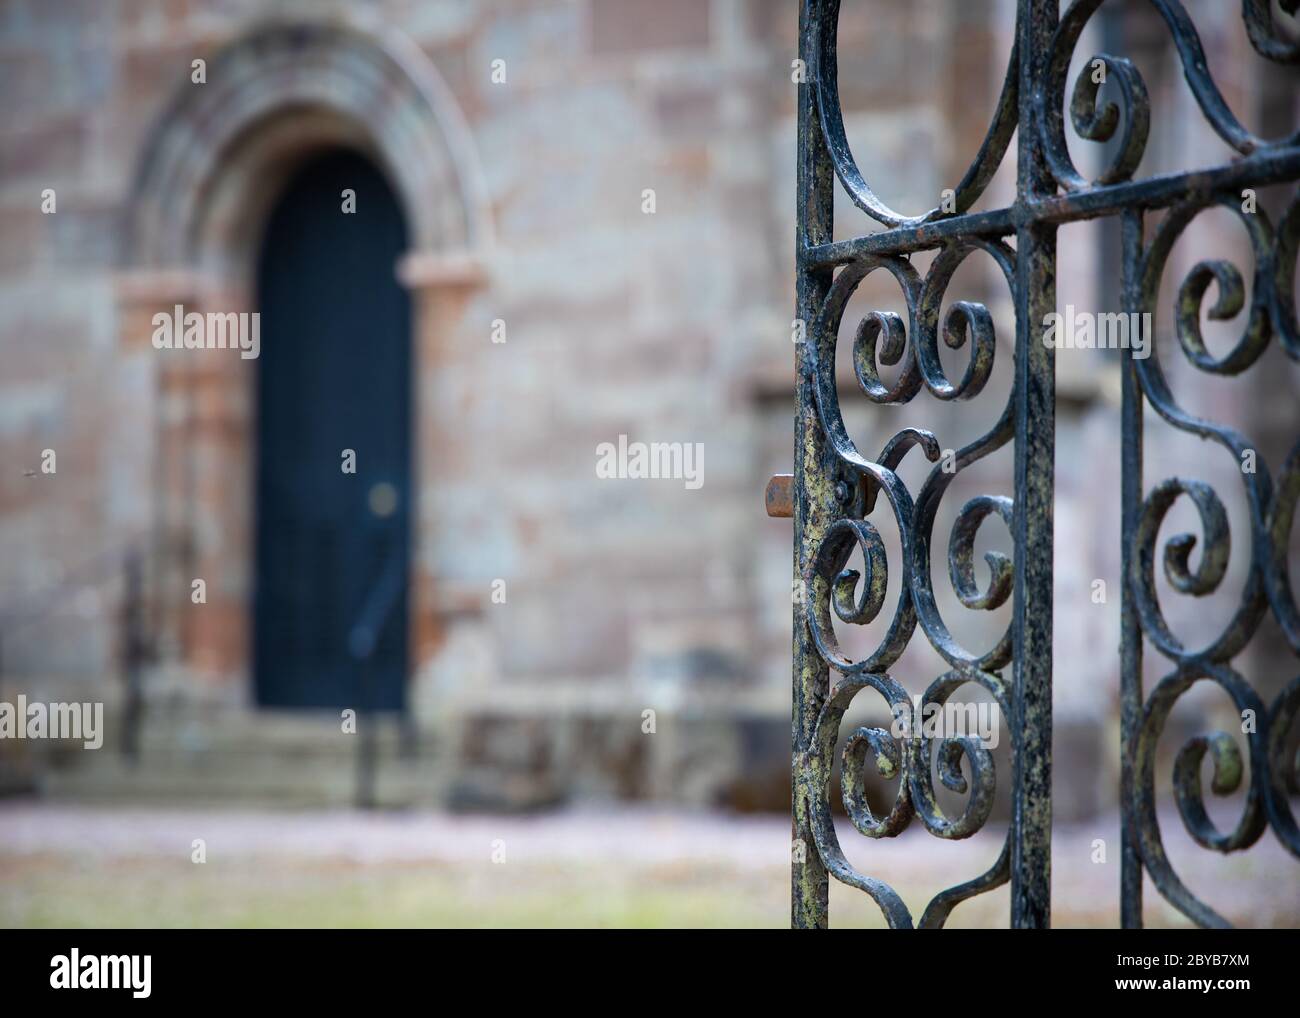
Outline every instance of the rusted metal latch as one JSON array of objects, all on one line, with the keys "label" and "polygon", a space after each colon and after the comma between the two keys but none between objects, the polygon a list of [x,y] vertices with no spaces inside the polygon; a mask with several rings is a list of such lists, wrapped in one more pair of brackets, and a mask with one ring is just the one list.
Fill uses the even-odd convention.
[{"label": "rusted metal latch", "polygon": [[792,518],[794,514],[794,479],[792,474],[778,474],[772,476],[768,481],[765,492],[765,501],[767,516],[777,518]]}]

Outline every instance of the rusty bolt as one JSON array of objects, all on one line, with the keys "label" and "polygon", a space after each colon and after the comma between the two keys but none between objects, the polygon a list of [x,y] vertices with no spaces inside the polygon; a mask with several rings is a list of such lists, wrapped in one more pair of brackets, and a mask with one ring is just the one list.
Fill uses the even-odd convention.
[{"label": "rusty bolt", "polygon": [[776,518],[792,518],[794,514],[793,493],[793,474],[778,474],[771,477],[766,487],[765,496],[766,511],[768,516]]}]

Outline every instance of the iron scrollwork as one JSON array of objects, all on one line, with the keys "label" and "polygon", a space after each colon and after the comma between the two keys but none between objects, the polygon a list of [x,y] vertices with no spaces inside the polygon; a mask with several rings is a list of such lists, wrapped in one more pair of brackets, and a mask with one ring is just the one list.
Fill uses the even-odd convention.
[{"label": "iron scrollwork", "polygon": [[[1294,287],[1300,226],[1300,199],[1292,202],[1275,230],[1264,212],[1242,213],[1241,188],[1300,179],[1300,132],[1272,141],[1254,136],[1235,118],[1208,73],[1197,32],[1178,0],[1148,0],[1166,25],[1199,111],[1239,158],[1222,166],[1134,181],[1150,133],[1150,97],[1136,65],[1111,53],[1096,56],[1120,101],[1102,103],[1094,76],[1080,74],[1069,101],[1069,122],[1081,140],[1116,143],[1106,168],[1091,182],[1076,170],[1065,141],[1065,81],[1081,35],[1104,0],[1077,0],[1060,14],[1055,0],[1019,0],[1013,48],[992,120],[977,154],[955,189],[953,206],[910,217],[892,210],[866,181],[849,147],[836,83],[839,0],[803,0],[800,49],[810,73],[799,99],[798,314],[812,324],[797,357],[796,566],[807,593],[795,616],[794,837],[816,844],[816,854],[794,864],[792,919],[796,926],[825,926],[827,876],[866,892],[892,927],[941,926],[957,903],[1011,881],[1013,926],[1043,926],[1049,922],[1051,622],[1054,363],[1036,324],[1055,307],[1055,227],[1066,222],[1116,214],[1124,224],[1125,310],[1153,315],[1165,263],[1181,231],[1204,209],[1226,205],[1241,218],[1256,260],[1247,308],[1242,273],[1224,259],[1199,262],[1179,287],[1172,325],[1183,355],[1201,372],[1232,376],[1254,365],[1274,335],[1290,358],[1300,359]],[[1171,426],[1216,444],[1238,459],[1254,446],[1235,430],[1190,415],[1175,400],[1157,357],[1133,358],[1124,357],[1124,585],[1122,667],[1124,847],[1122,893],[1124,925],[1141,925],[1141,869],[1172,904],[1201,925],[1225,922],[1181,883],[1163,851],[1155,809],[1156,746],[1172,707],[1189,687],[1210,681],[1257,720],[1244,762],[1235,740],[1223,731],[1193,738],[1178,752],[1172,777],[1176,804],[1190,837],[1208,849],[1229,853],[1252,845],[1269,828],[1299,857],[1300,835],[1288,797],[1297,790],[1297,762],[1284,759],[1288,733],[1300,712],[1300,677],[1267,706],[1232,663],[1270,611],[1300,657],[1300,616],[1288,573],[1287,550],[1300,497],[1300,441],[1273,479],[1265,464],[1241,477],[1250,511],[1250,567],[1238,608],[1227,626],[1200,649],[1185,649],[1166,624],[1156,592],[1155,561],[1160,526],[1174,502],[1186,497],[1200,514],[1203,542],[1198,566],[1189,565],[1196,537],[1178,534],[1163,546],[1163,574],[1177,593],[1200,597],[1216,589],[1226,575],[1231,539],[1226,510],[1212,486],[1172,477],[1142,495],[1142,404]],[[868,690],[893,712],[911,701],[890,673],[918,626],[950,668],[926,689],[921,706],[941,705],[966,683],[981,687],[997,705],[1011,733],[1013,822],[991,869],[935,896],[917,920],[890,886],[857,870],[843,854],[831,814],[831,784],[843,718],[857,695]],[[853,828],[868,838],[896,837],[917,818],[932,836],[962,840],[985,826],[998,784],[992,757],[980,740],[862,727],[848,734],[839,763],[842,799]],[[945,401],[974,400],[986,386],[998,347],[988,308],[972,301],[944,301],[956,267],[976,251],[994,259],[1013,297],[1017,320],[1011,393],[995,424],[942,467],[936,435],[919,427],[901,429],[873,460],[862,454],[845,429],[835,370],[837,342],[850,299],[869,275],[880,270],[896,282],[907,312],[867,311],[853,332],[852,365],[860,394],[876,406],[902,405],[920,396]],[[933,530],[942,497],[961,471],[1010,444],[1016,455],[1015,496],[977,495],[958,510],[948,541],[949,579],[962,607],[982,612],[1013,602],[1011,627],[982,653],[961,646],[940,616],[932,586]],[[886,610],[888,562],[880,527],[894,531],[901,551],[900,593],[879,646],[855,661],[840,647],[834,626],[870,624]],[[1300,48],[1272,23],[1268,0],[1244,0],[1243,15],[1252,46],[1268,61],[1300,63]],[[1237,790],[1248,772],[1243,813],[1233,831],[1219,832],[1204,806],[1200,768],[1210,758],[1215,795]],[[1018,131],[1017,201],[1007,208],[971,213]],[[886,230],[845,241],[831,239],[831,201],[836,179],[853,203]],[[1244,334],[1226,356],[1213,357],[1201,336],[1200,317],[1211,285],[1218,291],[1208,317],[1228,320],[1246,310]],[[973,565],[975,534],[994,515],[1012,530],[1014,553],[987,552],[990,582],[980,590]],[[1140,670],[1143,640],[1171,661],[1174,670],[1143,698]],[[898,786],[888,813],[874,814],[864,793],[868,766]],[[914,498],[896,471],[913,447],[935,464]],[[940,335],[949,349],[968,351],[963,376],[949,379],[938,356]],[[959,815],[947,816],[936,800],[932,774],[966,801]],[[1147,243],[1142,220],[1153,209],[1169,210]],[[925,249],[936,253],[923,279],[909,257]],[[861,553],[864,573],[846,568],[855,550]],[[888,384],[879,366],[896,368]]]}]

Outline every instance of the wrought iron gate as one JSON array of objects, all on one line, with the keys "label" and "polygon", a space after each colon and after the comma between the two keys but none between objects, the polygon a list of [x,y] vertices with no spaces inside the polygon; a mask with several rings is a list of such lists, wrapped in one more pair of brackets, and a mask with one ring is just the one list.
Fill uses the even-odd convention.
[{"label": "wrought iron gate", "polygon": [[[800,55],[808,74],[798,93],[797,317],[808,329],[799,347],[794,478],[773,478],[768,512],[793,516],[796,579],[805,591],[795,608],[793,662],[793,838],[792,925],[826,926],[829,876],[869,894],[892,927],[911,927],[915,920],[893,888],[853,868],[841,850],[831,816],[830,785],[841,719],[856,694],[869,688],[893,709],[909,697],[888,672],[919,627],[951,669],[928,686],[922,703],[941,704],[965,682],[982,686],[998,704],[1010,733],[1012,813],[1007,842],[989,871],[934,896],[916,924],[940,927],[957,903],[1010,881],[1012,925],[1044,928],[1050,922],[1054,435],[1054,350],[1041,340],[1041,323],[1055,309],[1056,233],[1059,223],[1116,215],[1122,224],[1123,311],[1154,314],[1161,274],[1175,239],[1201,210],[1222,205],[1241,216],[1256,260],[1245,332],[1229,355],[1213,357],[1199,335],[1201,306],[1212,281],[1219,289],[1210,317],[1231,318],[1245,305],[1242,274],[1227,261],[1200,261],[1177,290],[1176,331],[1183,353],[1202,371],[1231,376],[1253,365],[1274,334],[1291,358],[1300,359],[1294,288],[1300,232],[1300,199],[1293,198],[1278,225],[1241,207],[1243,188],[1300,179],[1300,132],[1274,142],[1255,137],[1234,117],[1210,76],[1197,32],[1178,0],[1149,0],[1165,24],[1204,118],[1239,157],[1226,165],[1134,181],[1151,120],[1145,84],[1132,62],[1103,53],[1096,58],[1118,87],[1123,104],[1100,103],[1095,75],[1080,75],[1069,103],[1072,126],[1084,140],[1119,142],[1101,177],[1089,182],[1074,167],[1066,145],[1063,110],[1069,63],[1082,31],[1103,0],[1076,0],[1062,15],[1058,0],[1019,0],[1014,45],[994,117],[977,156],[952,193],[954,207],[908,218],[887,207],[859,172],[846,137],[837,89],[838,0],[800,0]],[[1192,417],[1176,401],[1155,354],[1139,360],[1128,349],[1122,364],[1122,817],[1121,906],[1123,926],[1140,926],[1143,868],[1164,897],[1202,926],[1226,923],[1183,886],[1164,853],[1155,814],[1155,747],[1171,707],[1194,682],[1214,682],[1254,718],[1244,813],[1232,832],[1218,831],[1205,811],[1199,770],[1208,753],[1218,794],[1239,788],[1244,768],[1234,739],[1222,731],[1189,740],[1177,755],[1174,777],[1176,803],[1191,837],[1205,848],[1227,853],[1253,845],[1270,825],[1288,850],[1300,857],[1300,834],[1287,797],[1297,783],[1295,764],[1283,759],[1287,733],[1300,711],[1300,679],[1293,679],[1271,706],[1232,665],[1270,609],[1295,654],[1300,654],[1300,618],[1287,571],[1287,548],[1300,491],[1300,441],[1273,478],[1263,462],[1241,476],[1250,510],[1251,568],[1229,627],[1198,650],[1183,646],[1164,622],[1154,582],[1158,530],[1173,502],[1185,494],[1199,513],[1204,545],[1196,570],[1188,563],[1195,537],[1181,534],[1165,542],[1162,567],[1176,591],[1200,597],[1219,586],[1228,559],[1229,531],[1224,505],[1211,486],[1174,477],[1145,490],[1142,475],[1142,413],[1146,403],[1170,426],[1217,444],[1240,460],[1254,447],[1232,428]],[[976,250],[993,257],[1013,294],[1016,321],[1012,394],[993,428],[932,469],[915,498],[894,472],[913,446],[934,462],[941,452],[932,432],[911,428],[897,432],[873,461],[854,446],[842,419],[835,375],[837,335],[848,300],[868,273],[881,269],[897,280],[908,316],[870,311],[856,330],[852,358],[862,393],[874,404],[904,404],[923,390],[940,400],[974,399],[990,375],[995,343],[991,315],[981,303],[953,302],[941,322],[947,346],[969,345],[969,362],[959,382],[946,377],[937,352],[945,290],[957,267]],[[883,728],[860,728],[848,737],[840,766],[845,808],[858,831],[873,838],[897,836],[916,816],[935,837],[964,839],[985,825],[996,786],[991,756],[976,739],[909,736],[898,742]],[[972,653],[955,640],[937,610],[931,579],[932,533],[940,500],[958,472],[1014,442],[1014,498],[977,496],[958,511],[947,556],[955,591],[966,609],[991,609],[1012,601],[1011,629],[985,654]],[[878,525],[896,528],[902,552],[902,589],[885,637],[870,656],[851,661],[837,643],[832,615],[847,625],[870,623],[885,606],[887,558]],[[1268,0],[1243,0],[1243,16],[1253,48],[1272,62],[1300,63],[1300,48],[1275,30]],[[992,553],[990,586],[980,591],[972,567],[976,532],[990,514],[1011,527],[1014,560]],[[1008,148],[1017,137],[1017,194],[1010,207],[970,213]],[[832,201],[837,179],[851,201],[886,230],[847,240],[832,240]],[[873,816],[862,791],[867,760],[899,787],[888,815]],[[1144,639],[1171,663],[1170,674],[1145,693],[1140,678]],[[968,798],[960,816],[946,816],[931,784],[936,749],[940,781]],[[929,249],[937,255],[923,278],[908,257]],[[865,578],[845,568],[855,548],[863,555]],[[1143,221],[1152,210],[1168,210],[1149,237]],[[899,368],[892,386],[879,375],[876,361]]]}]

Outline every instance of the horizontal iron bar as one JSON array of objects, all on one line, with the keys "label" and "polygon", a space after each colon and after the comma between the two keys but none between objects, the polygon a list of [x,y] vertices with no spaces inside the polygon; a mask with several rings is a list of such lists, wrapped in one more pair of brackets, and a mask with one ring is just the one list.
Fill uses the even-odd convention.
[{"label": "horizontal iron bar", "polygon": [[988,211],[978,212],[803,248],[800,267],[806,270],[834,267],[868,255],[887,256],[936,248],[948,241],[964,237],[1001,237],[1013,234],[1020,227],[1036,222],[1063,223],[1117,214],[1127,209],[1163,208],[1185,199],[1203,198],[1230,189],[1289,181],[1300,175],[1300,145],[1263,149],[1239,160],[1213,168],[1158,176],[1058,195]]}]

